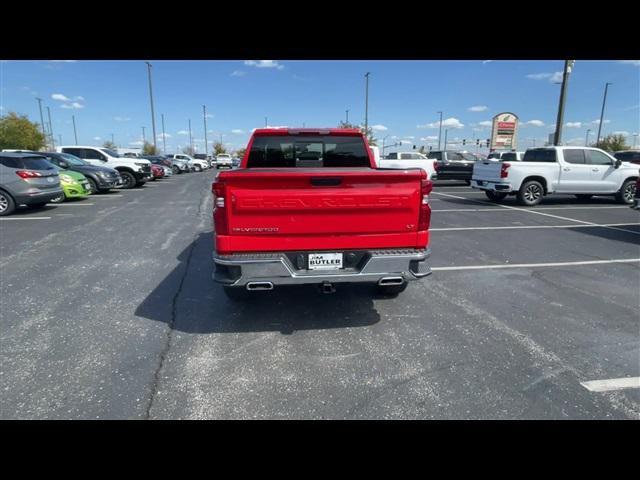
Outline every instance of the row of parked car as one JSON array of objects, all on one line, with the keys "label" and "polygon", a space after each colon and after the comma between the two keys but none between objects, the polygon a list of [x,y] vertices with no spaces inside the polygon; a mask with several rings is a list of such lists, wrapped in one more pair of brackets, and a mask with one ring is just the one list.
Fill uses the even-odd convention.
[{"label": "row of parked car", "polygon": [[47,152],[4,150],[0,153],[0,216],[11,215],[19,205],[25,205],[30,208],[40,208],[49,203],[59,203],[69,199],[80,198],[118,188],[126,189],[138,187],[149,181],[190,172],[201,172],[214,166],[232,168],[234,162],[229,156],[218,163],[213,159],[197,159],[184,154],[164,155],[121,155],[110,149],[99,146],[58,146],[55,151]]}]

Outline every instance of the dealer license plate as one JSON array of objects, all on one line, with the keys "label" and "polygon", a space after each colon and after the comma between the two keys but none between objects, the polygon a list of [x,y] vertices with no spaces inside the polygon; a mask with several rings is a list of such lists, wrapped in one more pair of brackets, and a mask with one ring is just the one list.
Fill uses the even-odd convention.
[{"label": "dealer license plate", "polygon": [[343,253],[314,253],[308,255],[308,264],[310,270],[334,270],[342,268],[343,262]]}]

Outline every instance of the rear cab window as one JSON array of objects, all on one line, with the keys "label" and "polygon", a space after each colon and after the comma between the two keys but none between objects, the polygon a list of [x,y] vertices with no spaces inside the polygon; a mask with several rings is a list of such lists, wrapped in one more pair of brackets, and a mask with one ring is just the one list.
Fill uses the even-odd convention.
[{"label": "rear cab window", "polygon": [[259,135],[254,138],[248,158],[246,168],[311,168],[334,167],[350,167],[371,168],[371,163],[362,137],[356,136],[318,135],[309,136],[301,135]]},{"label": "rear cab window", "polygon": [[540,162],[553,163],[557,162],[556,149],[530,149],[526,151],[526,152],[522,160],[524,162]]}]

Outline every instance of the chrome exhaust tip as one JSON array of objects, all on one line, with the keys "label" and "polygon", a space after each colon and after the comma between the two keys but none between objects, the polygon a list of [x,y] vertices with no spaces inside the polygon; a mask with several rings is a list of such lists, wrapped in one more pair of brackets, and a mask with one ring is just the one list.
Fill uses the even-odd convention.
[{"label": "chrome exhaust tip", "polygon": [[400,276],[396,276],[392,277],[384,277],[378,281],[378,285],[382,286],[397,285],[402,285],[404,282],[404,278]]},{"label": "chrome exhaust tip", "polygon": [[246,289],[250,291],[261,290],[273,290],[274,286],[272,282],[248,282],[246,286]]}]

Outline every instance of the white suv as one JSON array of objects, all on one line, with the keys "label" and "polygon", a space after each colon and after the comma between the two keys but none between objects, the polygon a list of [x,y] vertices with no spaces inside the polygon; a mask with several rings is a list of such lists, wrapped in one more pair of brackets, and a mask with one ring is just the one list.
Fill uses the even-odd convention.
[{"label": "white suv", "polygon": [[75,146],[60,146],[56,147],[56,151],[60,153],[66,153],[74,155],[94,165],[109,167],[117,170],[120,174],[123,183],[122,188],[127,189],[142,185],[152,178],[151,165],[151,161],[140,158],[130,158],[122,157],[116,152],[108,148],[89,146]]},{"label": "white suv", "polygon": [[233,163],[231,155],[227,154],[218,154],[216,158],[216,169],[220,169],[221,167],[225,167],[231,169],[233,165]]},{"label": "white suv", "polygon": [[175,154],[172,156],[174,159],[186,161],[190,167],[192,167],[195,171],[200,172],[208,168],[209,166],[207,161],[205,160],[196,159],[186,154]]}]

